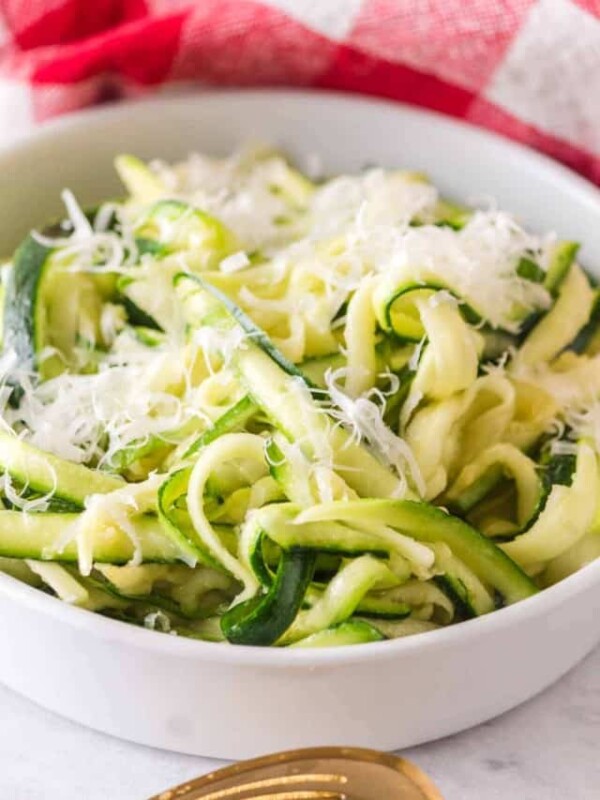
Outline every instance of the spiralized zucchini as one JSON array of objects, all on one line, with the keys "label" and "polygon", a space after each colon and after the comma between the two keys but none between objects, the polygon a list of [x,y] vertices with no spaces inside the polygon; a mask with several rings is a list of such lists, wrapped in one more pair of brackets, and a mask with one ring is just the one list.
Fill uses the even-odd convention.
[{"label": "spiralized zucchini", "polygon": [[576,260],[577,245],[530,233],[505,211],[470,209],[446,199],[419,173],[377,170],[314,181],[264,147],[217,160],[196,154],[180,164],[145,163],[128,154],[115,159],[127,196],[84,213],[70,192],[63,193],[67,218],[29,236],[2,270],[4,313],[0,450],[0,570],[74,605],[155,630],[208,641],[299,648],[367,643],[435,630],[528,598],[600,556],[600,337],[598,289]]}]

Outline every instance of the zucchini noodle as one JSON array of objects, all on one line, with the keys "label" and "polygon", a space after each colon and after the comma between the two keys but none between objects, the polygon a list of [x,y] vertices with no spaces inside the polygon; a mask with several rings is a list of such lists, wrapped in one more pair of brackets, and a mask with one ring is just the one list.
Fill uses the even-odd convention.
[{"label": "zucchini noodle", "polygon": [[442,197],[425,176],[410,171],[374,169],[312,182],[277,152],[258,147],[219,160],[196,154],[174,166],[121,154],[115,164],[127,195],[93,209],[82,209],[71,191],[64,191],[65,219],[29,235],[2,269],[4,329],[0,374],[0,569],[72,605],[155,631],[212,642],[298,648],[352,645],[426,633],[525,600],[600,557],[600,306],[598,289],[577,260],[577,244],[528,231],[506,211],[469,208]]}]

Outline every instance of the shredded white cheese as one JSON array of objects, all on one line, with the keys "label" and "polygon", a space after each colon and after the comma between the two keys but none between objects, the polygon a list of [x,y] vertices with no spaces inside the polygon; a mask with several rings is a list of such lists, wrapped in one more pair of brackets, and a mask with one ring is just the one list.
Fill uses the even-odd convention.
[{"label": "shredded white cheese", "polygon": [[247,255],[244,251],[239,251],[220,261],[219,267],[220,271],[226,274],[231,274],[239,271],[247,267],[251,263]]},{"label": "shredded white cheese", "polygon": [[[583,438],[591,441],[597,453],[600,453],[600,402],[596,401],[586,406],[567,410],[565,417],[565,422],[570,431],[570,436],[574,441]],[[554,444],[566,446],[570,444],[567,442],[557,442]]]},{"label": "shredded white cheese", "polygon": [[[62,193],[68,221],[34,237],[53,250],[50,263],[62,280],[49,285],[58,296],[73,278],[78,290],[62,304],[48,305],[46,346],[33,358],[67,370],[46,381],[8,348],[0,357],[0,425],[30,444],[66,460],[120,473],[128,479],[115,492],[88,495],[84,509],[41,556],[50,560],[69,546],[77,551],[80,576],[91,575],[96,543],[124,541],[133,568],[143,563],[143,544],[164,533],[142,525],[142,515],[158,515],[159,491],[175,487],[169,531],[180,525],[187,544],[184,563],[195,568],[200,545],[245,586],[239,601],[260,591],[260,578],[229,543],[231,529],[252,519],[253,508],[286,499],[306,510],[319,503],[359,500],[350,476],[360,469],[354,447],[364,445],[392,486],[385,494],[409,499],[438,497],[458,459],[488,437],[519,439],[529,424],[526,388],[516,402],[520,383],[532,382],[539,397],[548,392],[547,415],[531,421],[532,439],[547,431],[554,414],[556,432],[553,453],[574,454],[580,438],[591,440],[600,453],[600,381],[595,360],[569,354],[548,365],[512,369],[510,348],[496,366],[481,364],[487,326],[515,333],[532,312],[547,310],[553,300],[542,284],[518,275],[522,258],[549,270],[556,236],[535,237],[496,205],[467,213],[442,198],[435,187],[415,173],[374,169],[313,183],[277,154],[264,149],[243,150],[224,160],[195,155],[174,166],[154,161],[148,168],[130,155],[122,163],[131,197],[123,203],[107,202],[90,219],[69,190]],[[252,337],[223,309],[216,309],[199,286],[211,283],[240,308],[288,360],[303,367],[323,389],[309,388],[300,375],[272,378],[278,403],[267,403],[269,370],[243,370]],[[431,616],[436,600],[414,604],[412,594],[442,569],[435,551],[375,522],[367,526],[382,539],[395,539],[397,550],[378,580],[419,578],[406,584],[417,615]],[[468,401],[480,370],[505,375],[511,399],[501,419],[484,397],[476,410]],[[9,505],[29,514],[47,510],[58,483],[53,473],[49,492],[38,498],[7,473],[0,475],[0,493]],[[251,420],[205,444],[197,438],[244,396],[249,399]],[[37,572],[66,599],[79,602],[62,567]],[[292,479],[265,464],[264,447],[270,436],[279,446]],[[149,628],[175,633],[168,613],[144,611],[135,618]],[[197,585],[197,594],[222,590],[229,601],[234,582],[216,571],[216,583]],[[189,603],[196,589],[182,583],[169,599]],[[408,396],[398,394],[407,366],[411,372]],[[65,336],[53,313],[75,322]],[[321,174],[321,165],[313,158],[310,173]],[[12,266],[1,267],[3,286]],[[387,583],[368,584],[383,592]],[[343,446],[352,449],[345,465]],[[87,603],[86,580],[80,598]],[[219,616],[202,625],[208,631]]]},{"label": "shredded white cheese", "polygon": [[331,403],[328,413],[346,427],[356,443],[366,442],[386,465],[393,467],[401,480],[404,492],[408,484],[422,496],[425,492],[425,484],[415,457],[407,442],[391,430],[383,419],[383,412],[385,399],[379,390],[373,389],[366,394],[357,398],[351,398],[340,389],[338,384],[345,382],[346,368],[341,368],[334,371],[328,371],[325,377],[327,386],[327,390]]},{"label": "shredded white cheese", "polygon": [[171,619],[163,612],[159,610],[148,614],[144,618],[144,627],[150,630],[154,630],[166,633],[175,633],[171,629]]},{"label": "shredded white cheese", "polygon": [[[195,419],[202,419],[206,416],[197,405],[197,392],[188,381],[189,366],[184,349],[167,344],[163,347],[147,348],[128,333],[123,333],[93,375],[65,373],[35,386],[27,373],[19,372],[18,379],[24,391],[18,410],[4,404],[3,418],[5,423],[20,430],[27,441],[41,449],[71,461],[85,463],[96,461],[109,465],[116,454],[133,444],[142,444],[154,435],[170,441],[173,432]],[[11,367],[14,362],[9,359],[4,379],[15,375]],[[7,386],[3,394],[7,399],[10,392]]]}]

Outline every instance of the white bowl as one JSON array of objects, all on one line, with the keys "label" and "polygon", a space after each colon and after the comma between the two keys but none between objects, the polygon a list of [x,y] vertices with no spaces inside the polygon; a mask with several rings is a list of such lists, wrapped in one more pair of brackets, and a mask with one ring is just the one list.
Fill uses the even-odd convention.
[{"label": "white bowl", "polygon": [[[581,659],[600,638],[600,560],[552,588],[505,610],[449,628],[402,640],[321,651],[291,651],[228,646],[187,640],[135,628],[69,606],[0,574],[0,615],[3,629],[0,680],[38,703],[81,723],[127,739],[172,750],[223,758],[242,758],[277,749],[324,744],[347,744],[389,749],[406,747],[446,735],[498,715],[548,686]],[[118,190],[111,166],[114,154],[126,151],[172,159],[196,150],[225,154],[241,142],[258,138],[279,145],[300,159],[316,152],[329,172],[348,171],[372,163],[426,170],[446,193],[460,197],[492,195],[538,229],[554,229],[561,235],[583,241],[582,261],[600,277],[600,200],[596,189],[564,168],[528,150],[440,116],[382,102],[318,93],[260,91],[219,93],[125,105],[63,119],[0,154],[0,252],[9,252],[27,230],[60,212],[59,191],[67,185],[86,203],[102,199]]]}]

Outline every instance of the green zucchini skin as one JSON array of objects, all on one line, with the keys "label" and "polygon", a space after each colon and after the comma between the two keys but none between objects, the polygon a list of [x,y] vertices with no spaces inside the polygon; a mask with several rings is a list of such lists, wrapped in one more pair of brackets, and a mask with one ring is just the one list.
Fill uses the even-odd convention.
[{"label": "green zucchini skin", "polygon": [[479,616],[480,612],[473,604],[467,588],[461,579],[454,575],[447,573],[435,578],[435,582],[449,598],[453,603],[460,618],[465,619],[469,619]]},{"label": "green zucchini skin", "polygon": [[[236,351],[234,364],[246,389],[254,402],[291,441],[302,439],[306,432],[305,415],[314,413],[311,397],[321,399],[323,393],[314,387],[298,367],[286,359],[261,329],[256,326],[241,309],[219,291],[197,276],[181,272],[175,279],[176,285],[186,280],[194,282],[214,300],[216,322],[230,328],[237,323],[247,335],[246,347]],[[340,463],[344,468],[345,480],[360,494],[365,496],[376,494],[392,495],[398,489],[398,478],[363,446],[353,443],[345,430],[340,428],[332,430],[333,445]],[[319,425],[324,436],[327,423],[317,415],[314,423],[315,431]],[[189,324],[202,324],[203,319],[197,319]],[[304,389],[307,396],[296,397]]]},{"label": "green zucchini skin", "polygon": [[446,288],[442,282],[429,281],[422,283],[407,283],[399,287],[386,299],[385,304],[380,313],[380,323],[385,331],[394,335],[399,341],[417,343],[424,337],[424,329],[419,319],[415,318],[408,327],[400,327],[394,319],[394,306],[400,301],[412,301],[415,293],[417,296],[440,291]]},{"label": "green zucchini skin", "polygon": [[[37,330],[36,302],[40,286],[48,259],[55,249],[37,240],[34,233],[29,233],[16,250],[13,262],[13,267],[9,274],[6,290],[3,325],[3,337],[4,347],[15,351],[20,365],[33,368],[35,364],[36,350],[45,344],[41,341],[41,332]],[[67,220],[60,220],[47,225],[43,231],[45,237],[55,238],[67,236],[72,232],[72,224]],[[94,207],[85,211],[85,216],[93,225],[98,209]],[[111,219],[108,230],[114,230],[116,219]]]},{"label": "green zucchini skin", "polygon": [[0,472],[7,472],[15,482],[33,492],[48,494],[65,509],[84,509],[86,497],[92,494],[105,494],[119,489],[126,485],[122,480],[101,471],[91,469],[81,464],[72,463],[40,450],[10,434],[0,433]]},{"label": "green zucchini skin", "polygon": [[157,257],[163,256],[167,254],[166,247],[155,239],[154,239],[139,236],[135,238],[135,242],[138,256],[149,255]]},{"label": "green zucchini skin", "polygon": [[[236,354],[235,365],[248,392],[270,420],[290,441],[303,441],[307,432],[307,415],[312,415],[311,421],[312,433],[330,438],[339,466],[348,484],[362,496],[392,496],[398,487],[398,479],[391,469],[384,465],[362,445],[352,441],[349,434],[342,427],[329,429],[327,421],[315,413],[310,391],[298,382],[296,376],[287,372],[259,346],[249,346]],[[313,457],[310,441],[304,445],[308,458]]]},{"label": "green zucchini skin", "polygon": [[175,617],[190,621],[204,619],[211,615],[212,611],[199,606],[192,609],[185,608],[182,604],[159,591],[153,590],[147,594],[132,594],[122,591],[99,573],[94,573],[90,576],[83,577],[76,574],[76,578],[85,585],[105,593],[122,602],[126,606],[142,609],[144,613],[157,610],[162,610]]},{"label": "green zucchini skin", "polygon": [[489,468],[476,480],[458,497],[447,504],[450,511],[457,516],[464,517],[495,488],[496,488],[503,478],[503,472],[500,466],[495,465]]},{"label": "green zucchini skin", "polygon": [[164,533],[182,553],[188,554],[187,556],[215,569],[223,571],[222,567],[198,539],[190,522],[186,509],[177,508],[177,503],[185,497],[191,471],[191,467],[185,467],[172,472],[160,487],[158,493],[158,516]]},{"label": "green zucchini skin", "polygon": [[400,381],[400,388],[396,393],[387,399],[384,414],[384,421],[391,429],[399,429],[402,409],[410,393],[414,379],[416,375],[416,369],[413,369],[411,365],[407,364],[395,373]]},{"label": "green zucchini skin", "polygon": [[[59,552],[55,552],[49,557],[48,552],[52,550],[64,534],[66,528],[78,521],[80,515],[65,513],[40,513],[24,514],[19,511],[1,510],[0,515],[0,556],[11,558],[44,560],[68,563],[76,563],[78,559],[78,549],[76,541],[72,540]],[[157,519],[148,515],[139,518],[136,522],[136,528],[141,548],[144,563],[176,563],[181,561],[181,551],[163,534]],[[134,555],[134,547],[129,537],[121,531],[114,531],[107,535],[100,531],[97,541],[93,543],[93,563],[105,563],[117,565],[126,565]]]},{"label": "green zucchini skin", "polygon": [[[517,336],[501,330],[492,328],[491,326],[484,325],[480,330],[484,340],[484,347],[482,355],[482,364],[485,363],[498,360],[506,351],[515,346],[517,340]],[[484,372],[480,368],[480,373]]]},{"label": "green zucchini skin", "polygon": [[[20,368],[36,373],[38,380],[47,380],[74,366],[73,351],[84,326],[93,328],[93,346],[100,340],[99,324],[102,303],[114,296],[114,275],[68,274],[52,257],[58,250],[40,242],[32,232],[17,249],[7,283],[3,326],[5,347],[16,353]],[[13,405],[17,405],[23,393],[17,389]],[[49,356],[41,354],[50,346],[55,352]],[[44,232],[55,233],[60,226],[54,226]],[[63,226],[62,233],[68,232],[68,226]]]},{"label": "green zucchini skin", "polygon": [[[535,584],[518,565],[490,540],[459,518],[451,516],[441,509],[424,502],[407,500],[365,499],[356,501],[333,502],[329,504],[331,513],[320,515],[319,520],[340,519],[338,508],[344,507],[344,517],[357,521],[375,519],[402,532],[418,541],[435,543],[440,542],[446,544],[455,556],[474,572],[481,581],[491,586],[502,595],[507,605],[530,597],[539,591]],[[300,521],[317,521],[310,518],[312,512],[308,510]]]},{"label": "green zucchini skin", "polygon": [[220,309],[228,315],[232,320],[238,324],[247,335],[249,340],[256,345],[290,376],[300,378],[312,389],[316,388],[303,372],[277,349],[262,329],[257,326],[246,314],[221,291],[197,275],[188,273],[180,273],[175,278],[176,284],[184,280],[189,280],[198,284],[200,288],[213,297]]},{"label": "green zucchini skin", "polygon": [[577,458],[575,454],[564,454],[558,455],[554,454],[546,462],[542,461],[542,479],[545,485],[548,495],[553,485],[571,486],[576,470],[576,464]]},{"label": "green zucchini skin", "polygon": [[126,312],[128,321],[131,325],[138,326],[156,331],[163,332],[162,328],[155,319],[136,304],[128,297],[124,294],[120,294],[120,300]]},{"label": "green zucchini skin", "polygon": [[322,388],[326,387],[325,375],[328,370],[335,370],[346,365],[346,359],[342,353],[334,353],[329,355],[310,358],[300,364],[299,367],[305,380],[312,385]]},{"label": "green zucchini skin", "polygon": [[313,575],[316,558],[315,551],[303,549],[293,549],[283,552],[275,578],[267,593],[235,606],[223,615],[221,622],[221,628],[228,641],[235,644],[266,646],[274,644],[291,625],[301,607],[306,591]]},{"label": "green zucchini skin", "polygon": [[[539,476],[539,493],[537,503],[530,517],[522,529],[513,534],[506,536],[497,537],[497,541],[505,542],[510,541],[530,529],[537,520],[544,509],[554,485],[570,486],[574,477],[576,466],[576,455],[553,455],[543,454],[537,471]],[[498,466],[492,466],[482,475],[459,497],[448,503],[448,507],[452,513],[462,518],[466,516],[498,486],[503,479],[502,469]],[[452,592],[453,587],[446,584],[445,588]],[[453,592],[453,600],[457,592]]]},{"label": "green zucchini skin", "polygon": [[543,283],[546,276],[544,271],[536,262],[529,258],[524,257],[520,259],[516,272],[518,276],[535,283]]},{"label": "green zucchini skin", "polygon": [[[148,211],[138,230],[136,241],[139,252],[150,253],[159,257],[186,250],[197,253],[205,249],[203,263],[199,267],[203,269],[210,269],[215,267],[221,259],[237,248],[237,241],[231,232],[216,218],[194,206],[177,199],[159,199]],[[165,242],[160,237],[160,221],[178,224],[181,228],[173,240]],[[190,239],[190,234],[203,236],[205,240],[199,246]]]},{"label": "green zucchini skin", "polygon": [[38,337],[36,322],[35,308],[39,285],[48,259],[53,250],[36,240],[30,233],[16,251],[12,269],[9,275],[6,288],[3,337],[5,350],[15,350],[19,365],[25,368],[33,369],[35,361],[36,343]]},{"label": "green zucchini skin", "polygon": [[541,465],[539,470],[541,487],[540,498],[534,512],[523,529],[508,538],[507,541],[511,541],[529,530],[539,518],[540,514],[544,511],[554,485],[571,486],[575,474],[577,457],[572,454],[557,454],[542,457]]},{"label": "green zucchini skin", "polygon": [[199,436],[189,447],[182,457],[184,461],[193,457],[205,447],[226,433],[243,429],[244,425],[258,410],[256,405],[250,396],[246,395],[220,417],[215,422],[212,427]]},{"label": "green zucchini skin", "polygon": [[263,587],[271,587],[273,583],[274,577],[268,566],[263,553],[263,544],[266,538],[263,531],[257,538],[256,545],[253,549],[250,555],[250,564],[253,571]]},{"label": "green zucchini skin", "polygon": [[549,267],[543,282],[546,289],[555,295],[574,262],[580,248],[580,244],[576,242],[567,241],[563,241],[558,243],[553,254],[551,263]]},{"label": "green zucchini skin", "polygon": [[404,603],[391,601],[374,597],[365,596],[359,603],[356,609],[356,614],[365,617],[375,619],[398,620],[404,619],[410,616],[412,609],[408,604]]},{"label": "green zucchini skin", "polygon": [[594,355],[597,353],[598,343],[600,340],[600,290],[596,289],[596,295],[594,305],[588,322],[579,332],[571,344],[568,349],[579,355],[583,354]]},{"label": "green zucchini skin", "polygon": [[335,647],[384,641],[386,637],[378,630],[363,619],[351,619],[309,636],[290,645],[289,648],[300,649],[322,647]]},{"label": "green zucchini skin", "polygon": [[[549,291],[553,298],[557,297],[560,288],[576,258],[580,246],[578,242],[564,241],[557,244],[547,271],[542,279],[527,277],[531,281],[541,283]],[[538,324],[549,312],[536,311],[528,315],[522,322],[516,340],[517,348],[521,345],[525,339]],[[533,274],[533,267],[524,267],[526,272]],[[519,265],[523,271],[523,259]],[[530,264],[538,265],[526,260]]]}]

